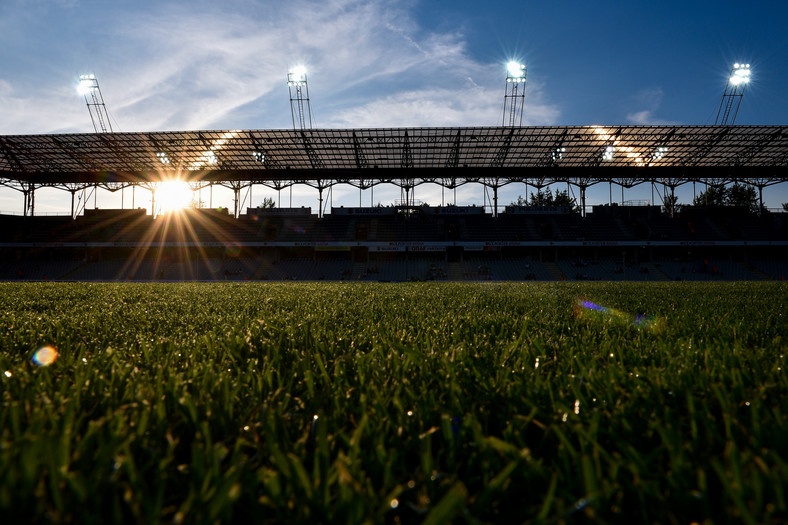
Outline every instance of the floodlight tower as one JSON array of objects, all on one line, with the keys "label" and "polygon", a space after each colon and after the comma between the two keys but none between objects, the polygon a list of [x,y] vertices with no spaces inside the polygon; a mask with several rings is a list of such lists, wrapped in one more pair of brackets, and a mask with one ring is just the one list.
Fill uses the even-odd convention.
[{"label": "floodlight tower", "polygon": [[505,91],[503,114],[503,126],[513,127],[522,125],[525,94],[526,76],[527,71],[525,65],[512,61],[507,64],[507,73]]},{"label": "floodlight tower", "polygon": [[112,127],[100,89],[98,81],[93,73],[88,75],[81,75],[77,86],[77,90],[79,94],[84,96],[91,118],[96,133],[101,133],[112,132]]},{"label": "floodlight tower", "polygon": [[[750,64],[745,64],[735,63],[728,79],[715,122],[715,125],[733,125],[741,103],[745,89],[750,79]],[[727,123],[730,116],[730,124]]]},{"label": "floodlight tower", "polygon": [[302,66],[297,66],[288,72],[288,85],[290,97],[291,112],[294,129],[312,129],[312,124],[311,107],[310,103],[306,69]]}]

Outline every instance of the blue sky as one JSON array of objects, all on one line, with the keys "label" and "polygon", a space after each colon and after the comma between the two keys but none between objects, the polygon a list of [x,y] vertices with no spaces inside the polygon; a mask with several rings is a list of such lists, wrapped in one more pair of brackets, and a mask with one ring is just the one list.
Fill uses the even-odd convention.
[{"label": "blue sky", "polygon": [[[290,128],[291,120],[285,73],[292,65],[306,64],[315,127],[471,126],[501,123],[506,61],[514,58],[528,65],[525,119],[525,125],[713,124],[729,70],[734,62],[750,62],[754,79],[747,88],[736,124],[788,124],[788,31],[788,4],[779,1],[731,2],[616,1],[326,0],[209,0],[180,1],[2,0],[0,7],[0,134],[92,132],[88,110],[73,88],[80,74],[93,73],[98,77],[115,131],[144,131],[188,129]],[[371,195],[337,187],[334,204],[363,205],[394,200],[382,186]],[[37,210],[68,210],[55,190],[39,190]],[[482,189],[470,187],[460,190],[457,203],[482,203]],[[22,195],[0,195],[0,211],[21,209]],[[296,189],[294,204],[316,206],[314,190]],[[423,187],[416,198],[440,204],[440,188]],[[783,187],[767,191],[768,206],[777,207],[786,200]],[[627,191],[625,199],[651,199],[650,187]],[[610,200],[607,185],[588,195],[601,203]],[[99,195],[99,207],[113,207],[117,195]],[[272,192],[255,187],[254,204]],[[691,188],[684,187],[680,202],[691,202]],[[508,188],[513,198],[525,188]]]}]

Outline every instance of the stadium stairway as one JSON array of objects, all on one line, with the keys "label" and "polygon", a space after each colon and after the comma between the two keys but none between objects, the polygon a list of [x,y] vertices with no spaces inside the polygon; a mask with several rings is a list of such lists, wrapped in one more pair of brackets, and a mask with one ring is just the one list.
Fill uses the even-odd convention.
[{"label": "stadium stairway", "polygon": [[720,239],[724,239],[728,238],[728,234],[720,228],[716,222],[709,218],[703,218],[703,223],[707,226],[710,231]]},{"label": "stadium stairway", "polygon": [[78,265],[74,268],[70,270],[70,271],[59,277],[59,279],[67,281],[72,280],[79,280],[77,277],[84,269],[93,263],[86,261],[82,261],[82,263]]},{"label": "stadium stairway", "polygon": [[251,276],[250,280],[261,280],[266,279],[267,275],[270,270],[272,266],[272,262],[264,257],[260,262],[259,266],[255,269]]},{"label": "stadium stairway", "polygon": [[367,277],[367,264],[364,262],[354,262],[351,271],[351,280],[365,280]]},{"label": "stadium stairway", "polygon": [[760,280],[773,280],[773,277],[763,272],[754,266],[745,263],[739,262],[734,263],[748,274],[752,275],[756,277]]},{"label": "stadium stairway", "polygon": [[544,266],[555,280],[560,281],[564,275],[557,263],[553,262],[548,262],[546,261],[542,263]]},{"label": "stadium stairway", "polygon": [[447,274],[448,280],[453,281],[464,281],[464,275],[463,266],[461,262],[448,262]]},{"label": "stadium stairway", "polygon": [[672,280],[669,275],[668,275],[660,268],[656,264],[652,262],[648,262],[641,265],[648,270],[650,278],[649,280],[656,281],[668,281]]}]

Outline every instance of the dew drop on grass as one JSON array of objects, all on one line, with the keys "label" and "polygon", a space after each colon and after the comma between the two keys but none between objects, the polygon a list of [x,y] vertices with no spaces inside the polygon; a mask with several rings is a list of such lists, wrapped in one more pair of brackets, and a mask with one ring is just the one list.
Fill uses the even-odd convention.
[{"label": "dew drop on grass", "polygon": [[40,366],[48,366],[52,364],[57,359],[58,355],[57,351],[53,347],[49,346],[44,347],[40,348],[34,353],[32,359],[34,363]]},{"label": "dew drop on grass", "polygon": [[392,509],[396,509],[398,507],[399,503],[397,499],[395,498],[391,500],[390,505]]},{"label": "dew drop on grass", "polygon": [[535,361],[535,365],[534,368],[537,369],[539,368],[540,360],[540,359],[538,356]]},{"label": "dew drop on grass", "polygon": [[574,406],[574,412],[575,414],[579,414],[580,412],[580,401],[578,400],[576,400]]},{"label": "dew drop on grass", "polygon": [[589,503],[589,500],[588,500],[584,498],[580,500],[575,504],[575,510],[581,510],[586,507]]},{"label": "dew drop on grass", "polygon": [[5,377],[9,378],[12,377],[13,374],[9,371],[7,369],[4,373]]}]

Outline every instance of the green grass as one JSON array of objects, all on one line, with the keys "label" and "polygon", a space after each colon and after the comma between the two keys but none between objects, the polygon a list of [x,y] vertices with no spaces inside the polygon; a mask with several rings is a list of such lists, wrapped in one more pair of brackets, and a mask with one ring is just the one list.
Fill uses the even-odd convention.
[{"label": "green grass", "polygon": [[[784,355],[788,350],[788,288],[780,284],[731,283],[315,284],[72,284],[0,284],[0,518],[5,523],[28,521],[89,522],[378,522],[638,522],[689,523],[694,521],[783,522],[788,518],[788,384]],[[56,348],[60,357],[49,367],[37,366],[30,358],[44,344]],[[617,311],[599,312],[576,305],[579,296]],[[653,315],[652,323],[633,323],[637,313]]]}]

